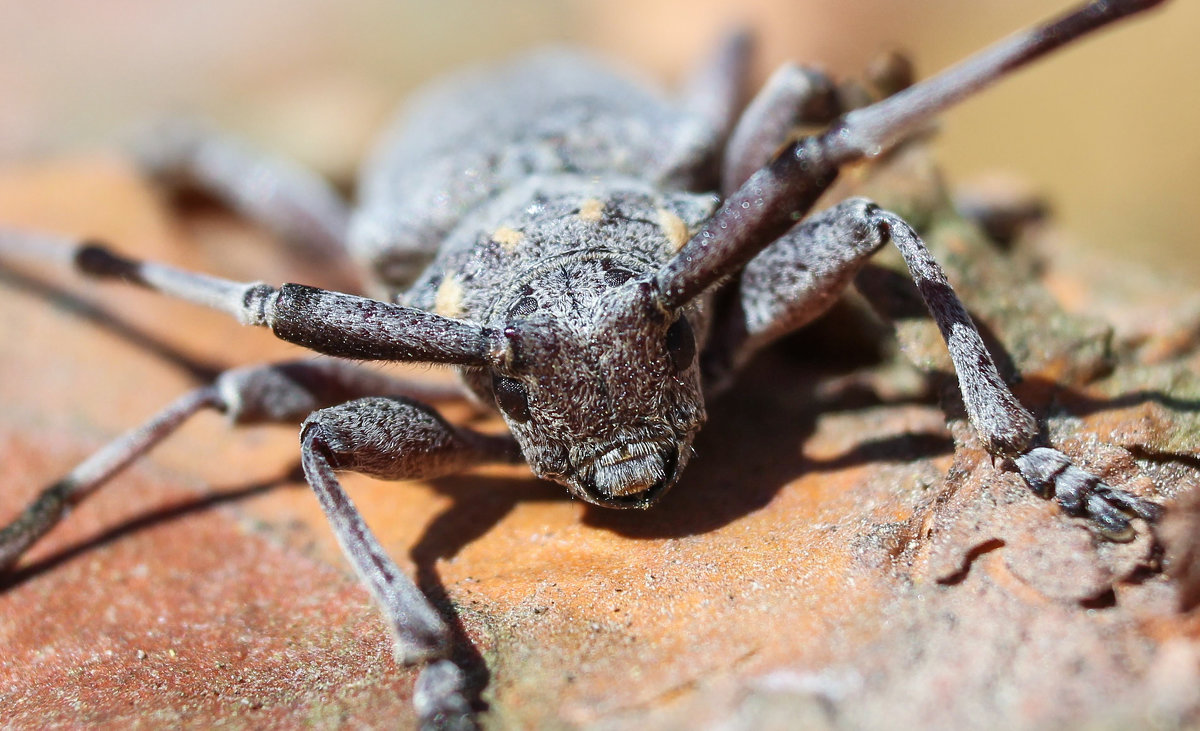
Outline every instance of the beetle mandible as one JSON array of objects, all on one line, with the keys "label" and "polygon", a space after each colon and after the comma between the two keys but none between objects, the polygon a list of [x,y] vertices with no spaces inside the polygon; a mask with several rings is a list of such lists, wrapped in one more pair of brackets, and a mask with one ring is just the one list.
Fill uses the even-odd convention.
[{"label": "beetle mandible", "polygon": [[[423,665],[414,702],[429,723],[471,725],[472,709],[443,618],[384,552],[338,483],[336,470],[350,470],[390,479],[434,477],[488,462],[521,462],[589,503],[612,508],[648,508],[678,481],[705,416],[704,398],[727,383],[757,350],[824,313],[870,255],[889,242],[896,244],[951,353],[971,423],[992,455],[1009,461],[1033,489],[1117,540],[1130,533],[1130,518],[1156,519],[1159,506],[1106,485],[1048,445],[1036,444],[1037,423],[1006,387],[962,304],[915,231],[901,218],[861,198],[808,214],[847,163],[880,155],[920,129],[931,117],[1010,71],[1117,19],[1157,5],[1162,0],[1097,0],[1003,42],[953,68],[867,106],[846,110],[823,74],[788,65],[779,70],[741,114],[737,107],[750,46],[744,35],[732,35],[699,71],[683,98],[670,100],[634,85],[580,54],[554,50],[436,84],[412,102],[361,178],[359,205],[351,212],[326,183],[191,123],[167,125],[141,152],[141,162],[159,179],[206,188],[244,214],[322,256],[351,258],[367,273],[373,298],[290,284],[239,283],[127,258],[96,242],[63,243],[29,233],[0,231],[0,255],[66,257],[83,275],[121,279],[219,310],[332,358],[229,370],[92,456],[49,488],[0,533],[0,566],[10,566],[73,506],[202,408],[220,409],[236,423],[301,422],[302,465],[344,551],[393,628],[398,659]],[[350,363],[356,359],[454,364],[470,397],[499,409],[511,434],[487,435],[447,422],[398,383]],[[789,141],[788,131],[799,124],[823,125],[823,132]]]}]

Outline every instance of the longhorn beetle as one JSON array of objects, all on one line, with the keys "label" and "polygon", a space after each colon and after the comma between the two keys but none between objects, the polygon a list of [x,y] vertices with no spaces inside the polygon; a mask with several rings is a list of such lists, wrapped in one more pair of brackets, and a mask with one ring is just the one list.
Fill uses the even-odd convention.
[{"label": "longhorn beetle", "polygon": [[[1102,483],[1050,446],[1036,445],[1037,423],[1006,387],[968,314],[912,226],[865,199],[850,199],[811,215],[810,208],[847,163],[878,156],[920,129],[931,117],[1022,65],[1160,0],[1096,0],[1002,42],[940,74],[867,106],[843,111],[823,74],[789,65],[780,69],[739,116],[737,105],[750,44],[739,34],[722,44],[679,98],[668,99],[630,83],[577,53],[546,52],[434,85],[413,101],[364,173],[353,212],[318,178],[195,125],[168,125],[142,153],[142,161],[157,177],[202,187],[283,236],[330,257],[348,256],[365,270],[376,299],[292,284],[241,283],[123,257],[97,242],[67,242],[11,230],[0,233],[0,255],[56,258],[93,277],[119,279],[222,311],[331,358],[232,369],[173,403],[144,425],[116,439],[44,491],[0,533],[0,567],[9,567],[66,512],[200,409],[222,410],[236,423],[301,422],[302,468],[349,560],[392,627],[398,660],[422,666],[413,702],[430,725],[471,727],[474,723],[462,669],[450,658],[450,635],[439,613],[386,555],[337,481],[339,469],[392,479],[434,477],[488,462],[521,462],[588,503],[615,508],[648,508],[678,481],[705,417],[704,396],[727,381],[756,350],[823,313],[870,255],[890,241],[898,248],[950,351],[970,421],[990,454],[1017,470],[1032,489],[1116,540],[1129,535],[1132,517],[1154,520],[1160,507]],[[496,437],[449,424],[395,381],[347,361],[406,361],[456,365],[468,396],[499,408],[512,433]],[[788,131],[798,124],[825,124],[822,132],[787,143]],[[709,180],[719,180],[720,198],[704,190]]]}]

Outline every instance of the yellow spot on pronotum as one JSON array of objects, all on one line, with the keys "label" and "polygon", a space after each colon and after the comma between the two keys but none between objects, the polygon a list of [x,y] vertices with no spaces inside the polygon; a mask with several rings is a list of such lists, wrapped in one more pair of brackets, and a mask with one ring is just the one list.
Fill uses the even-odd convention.
[{"label": "yellow spot on pronotum", "polygon": [[447,275],[438,288],[435,295],[434,308],[435,313],[447,317],[456,318],[462,315],[462,299],[463,293],[461,285],[455,276]]},{"label": "yellow spot on pronotum", "polygon": [[511,228],[502,226],[495,230],[492,235],[492,239],[498,243],[507,252],[512,252],[522,240],[524,236],[522,232],[516,230]]},{"label": "yellow spot on pronotum", "polygon": [[658,216],[658,224],[665,234],[672,251],[678,251],[686,244],[690,237],[690,233],[686,224],[679,216],[668,210],[660,208],[657,212]]},{"label": "yellow spot on pronotum", "polygon": [[586,200],[581,204],[578,216],[583,220],[590,222],[596,222],[600,220],[604,206],[603,202],[597,199],[592,198]]}]

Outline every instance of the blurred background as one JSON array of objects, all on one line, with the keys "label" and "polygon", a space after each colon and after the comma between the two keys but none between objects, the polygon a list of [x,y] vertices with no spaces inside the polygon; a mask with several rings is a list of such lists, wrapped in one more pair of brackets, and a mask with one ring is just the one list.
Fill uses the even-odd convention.
[{"label": "blurred background", "polygon": [[[395,104],[418,83],[465,62],[496,58],[545,41],[572,42],[599,50],[665,83],[678,79],[722,31],[735,22],[750,24],[762,39],[756,72],[760,79],[785,58],[820,65],[838,75],[858,75],[873,56],[892,47],[910,51],[920,75],[928,75],[977,48],[1068,5],[1040,0],[856,0],[582,0],[550,1],[412,0],[105,0],[0,0],[0,165],[114,147],[135,124],[167,111],[195,112],[346,181]],[[1176,0],[1165,8],[1125,24],[1018,75],[946,116],[937,153],[954,181],[993,171],[1011,171],[1048,196],[1059,218],[1079,241],[1200,277],[1200,251],[1191,214],[1200,192],[1200,88],[1194,74],[1200,67],[1200,2]]]}]

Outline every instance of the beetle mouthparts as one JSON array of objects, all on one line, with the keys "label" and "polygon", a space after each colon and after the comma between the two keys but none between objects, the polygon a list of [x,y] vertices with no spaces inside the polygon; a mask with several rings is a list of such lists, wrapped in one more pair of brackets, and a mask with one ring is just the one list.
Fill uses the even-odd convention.
[{"label": "beetle mouthparts", "polygon": [[646,441],[619,445],[597,456],[587,468],[583,482],[584,492],[583,497],[590,502],[607,507],[645,507],[657,500],[674,480],[677,454],[673,447],[657,442]]}]

